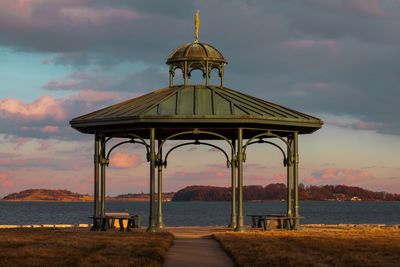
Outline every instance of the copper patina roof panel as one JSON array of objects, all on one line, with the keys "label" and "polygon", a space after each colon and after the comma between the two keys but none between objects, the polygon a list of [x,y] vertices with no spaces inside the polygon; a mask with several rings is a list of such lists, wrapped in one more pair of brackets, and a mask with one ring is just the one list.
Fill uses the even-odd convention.
[{"label": "copper patina roof panel", "polygon": [[156,123],[190,123],[194,125],[197,123],[215,125],[227,123],[236,123],[239,128],[241,124],[247,124],[251,123],[264,125],[269,123],[289,126],[294,125],[305,128],[310,128],[310,132],[321,127],[322,121],[319,119],[303,113],[230,89],[216,86],[192,85],[188,86],[175,86],[158,90],[142,96],[117,104],[108,107],[71,120],[70,125],[79,131],[90,125],[105,126],[111,123],[114,125],[119,123],[122,125],[129,122],[133,125],[136,123]]}]

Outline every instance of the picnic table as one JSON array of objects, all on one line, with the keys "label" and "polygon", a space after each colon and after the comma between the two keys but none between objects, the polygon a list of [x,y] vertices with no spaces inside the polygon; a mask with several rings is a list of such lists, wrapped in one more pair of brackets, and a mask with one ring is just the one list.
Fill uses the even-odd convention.
[{"label": "picnic table", "polygon": [[120,232],[121,231],[130,231],[131,228],[140,228],[140,217],[139,215],[135,215],[131,216],[129,213],[125,212],[107,212],[104,217],[99,216],[97,217],[88,217],[94,219],[95,219],[99,225],[102,231],[106,231],[107,229],[116,228],[116,224],[118,224]]},{"label": "picnic table", "polygon": [[279,229],[289,229],[289,230],[293,229],[293,221],[299,217],[297,217],[284,215],[285,214],[251,214],[247,216],[250,216],[252,220],[252,228],[261,228],[265,231],[266,230],[270,230],[275,227]]}]

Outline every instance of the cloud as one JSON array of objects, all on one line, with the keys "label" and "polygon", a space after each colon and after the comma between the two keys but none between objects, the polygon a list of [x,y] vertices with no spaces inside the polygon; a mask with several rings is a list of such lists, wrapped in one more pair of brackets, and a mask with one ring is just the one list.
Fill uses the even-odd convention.
[{"label": "cloud", "polygon": [[20,137],[15,143],[17,148],[29,139],[24,139],[31,137],[48,139],[49,138],[73,139],[77,138],[77,134],[69,125],[69,121],[73,118],[121,101],[134,95],[130,93],[112,92],[104,91],[100,92],[92,90],[83,90],[65,97],[57,98],[50,96],[42,96],[35,100],[27,103],[15,98],[8,98],[0,100],[0,134],[4,134],[16,137]]},{"label": "cloud", "polygon": [[[168,68],[160,69],[169,53],[178,45],[192,40],[193,26],[193,10],[200,9],[202,22],[200,40],[214,45],[221,50],[229,62],[225,74],[226,86],[309,113],[326,113],[338,115],[350,115],[368,124],[380,123],[375,132],[400,135],[400,124],[397,118],[398,112],[400,55],[397,50],[400,45],[400,4],[396,1],[370,0],[344,0],[262,1],[200,1],[156,3],[152,1],[128,1],[62,0],[58,1],[40,0],[35,1],[3,1],[0,5],[0,46],[9,47],[13,51],[25,51],[43,54],[46,58],[42,63],[67,65],[84,76],[54,78],[42,86],[48,90],[78,90],[141,92],[164,86],[167,82]],[[147,66],[140,71],[121,74],[118,67],[124,64],[140,64]],[[87,71],[87,68],[94,69],[101,71]],[[360,125],[354,128],[364,128]]]},{"label": "cloud", "polygon": [[336,127],[352,129],[359,130],[377,130],[382,128],[383,126],[383,124],[382,123],[374,122],[359,122],[349,123],[334,121],[327,121],[325,122],[327,125],[331,125]]},{"label": "cloud", "polygon": [[11,179],[9,178],[9,174],[5,172],[0,171],[0,186],[3,188],[8,188],[13,186],[14,185]]},{"label": "cloud", "polygon": [[326,9],[342,13],[349,13],[359,15],[363,15],[375,17],[382,17],[387,16],[391,13],[385,10],[384,4],[384,0],[333,0],[329,1],[313,0],[305,0],[306,3],[310,4]]},{"label": "cloud", "polygon": [[120,8],[100,7],[67,7],[59,9],[59,13],[61,17],[75,24],[82,25],[93,24],[91,25],[101,26],[110,22],[117,20],[126,20],[128,21],[136,19],[140,17],[138,13],[134,11]]},{"label": "cloud", "polygon": [[22,157],[8,158],[0,158],[0,163],[3,169],[13,170],[14,169],[23,169],[27,170],[40,169],[55,170],[59,171],[78,170],[87,165],[82,162],[72,159],[67,160],[62,158],[57,158],[45,157],[42,155],[31,157],[26,157],[20,156]]},{"label": "cloud", "polygon": [[42,127],[40,130],[41,132],[46,133],[52,134],[53,133],[59,133],[60,131],[60,127],[56,126],[49,125]]},{"label": "cloud", "polygon": [[131,154],[124,152],[115,152],[111,154],[110,159],[110,166],[116,168],[124,169],[129,168],[136,167],[142,164],[143,162],[142,157],[136,154]]},{"label": "cloud", "polygon": [[77,82],[65,81],[67,82],[55,80],[49,80],[44,86],[43,84],[43,88],[50,90],[62,90],[77,89],[80,84]]},{"label": "cloud", "polygon": [[[7,3],[2,2],[0,6],[0,44],[22,50],[59,53],[59,60],[68,64],[84,64],[92,62],[102,62],[106,64],[113,64],[128,60],[145,60],[164,57],[167,52],[157,51],[159,37],[166,39],[172,35],[168,32],[169,26],[165,22],[173,23],[178,35],[183,24],[179,25],[180,20],[173,17],[174,14],[183,13],[181,9],[178,11],[173,8],[177,3],[169,2],[164,11],[160,13],[164,4],[144,3],[131,4],[130,1],[118,1],[108,2],[93,0],[63,0],[57,1],[40,0],[36,1],[15,1]],[[189,3],[179,3],[180,8],[192,5]],[[152,38],[145,38],[152,32],[158,34],[151,34]],[[149,51],[143,54],[143,48]],[[112,47],[120,47],[113,50]]]},{"label": "cloud", "polygon": [[334,49],[337,45],[336,41],[334,40],[322,40],[306,39],[302,39],[300,40],[295,40],[287,41],[283,42],[283,46],[286,48],[301,49],[314,49],[320,47],[326,47],[330,49]]},{"label": "cloud", "polygon": [[66,91],[71,90],[87,92],[102,91],[118,91],[119,93],[124,92],[136,93],[145,91],[166,86],[168,77],[166,71],[164,74],[159,67],[154,66],[150,66],[134,71],[121,74],[119,69],[107,68],[106,70],[102,69],[92,71],[86,70],[74,71],[64,78],[52,79],[42,86],[42,88],[52,91],[57,91],[62,90]]},{"label": "cloud", "polygon": [[35,120],[39,120],[47,118],[50,118],[58,121],[63,119],[66,117],[62,109],[61,111],[60,104],[53,97],[47,96],[42,96],[38,98],[38,99],[31,103],[24,103],[18,99],[12,98],[0,100],[0,117],[11,117],[23,119]]},{"label": "cloud", "polygon": [[339,168],[331,167],[333,168],[328,168],[316,170],[312,172],[310,176],[303,178],[302,181],[307,183],[316,185],[333,184],[359,185],[361,181],[367,180],[373,178],[373,175],[369,172],[365,170],[361,169],[343,168]]}]

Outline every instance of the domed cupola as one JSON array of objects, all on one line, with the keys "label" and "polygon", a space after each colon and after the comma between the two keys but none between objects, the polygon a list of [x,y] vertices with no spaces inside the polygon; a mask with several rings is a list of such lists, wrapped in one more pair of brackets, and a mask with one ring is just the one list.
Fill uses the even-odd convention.
[{"label": "domed cupola", "polygon": [[205,85],[208,85],[209,79],[211,76],[212,69],[217,69],[220,79],[220,86],[223,87],[224,66],[228,63],[227,62],[221,52],[213,46],[208,44],[199,42],[198,39],[200,22],[199,17],[199,13],[197,10],[195,17],[195,42],[185,44],[175,49],[170,55],[166,63],[170,66],[169,73],[169,87],[173,86],[173,80],[176,70],[179,69],[183,72],[184,85],[187,85],[193,70],[201,70],[203,74],[203,78],[205,79]]}]

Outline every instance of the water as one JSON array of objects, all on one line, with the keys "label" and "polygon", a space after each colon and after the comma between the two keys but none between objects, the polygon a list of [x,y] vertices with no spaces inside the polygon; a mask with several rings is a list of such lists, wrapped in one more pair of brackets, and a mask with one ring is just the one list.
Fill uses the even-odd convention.
[{"label": "water", "polygon": [[[339,202],[317,201],[300,202],[300,213],[303,218],[301,223],[330,224],[400,224],[400,202]],[[66,224],[91,223],[89,218],[94,210],[91,202],[0,202],[0,224]],[[230,217],[230,202],[168,202],[163,204],[164,221],[167,226],[197,226],[228,225]],[[268,202],[244,202],[245,223],[250,225],[250,219],[246,214],[264,214],[285,213],[286,202],[270,201]],[[149,203],[137,202],[109,202],[107,206],[107,211],[121,212],[126,211],[132,214],[139,214],[142,220],[142,224],[146,225],[148,218]]]}]

